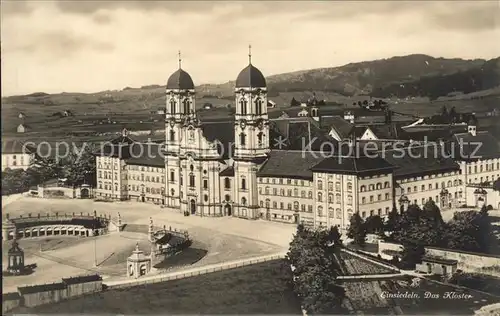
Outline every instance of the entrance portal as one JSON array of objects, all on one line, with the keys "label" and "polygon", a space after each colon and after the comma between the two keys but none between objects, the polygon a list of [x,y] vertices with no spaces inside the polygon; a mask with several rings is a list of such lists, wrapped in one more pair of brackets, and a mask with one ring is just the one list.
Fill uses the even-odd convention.
[{"label": "entrance portal", "polygon": [[195,214],[196,212],[196,203],[194,199],[193,198],[190,202],[190,208],[191,214]]},{"label": "entrance portal", "polygon": [[145,202],[145,197],[143,196],[141,196],[141,202]]},{"label": "entrance portal", "polygon": [[80,197],[83,198],[89,198],[90,192],[89,194],[89,189],[87,188],[82,188],[80,192]]},{"label": "entrance portal", "polygon": [[297,224],[299,223],[299,214],[294,214],[294,223]]},{"label": "entrance portal", "polygon": [[230,205],[228,204],[226,204],[225,207],[225,214],[228,216],[232,216],[232,209]]}]

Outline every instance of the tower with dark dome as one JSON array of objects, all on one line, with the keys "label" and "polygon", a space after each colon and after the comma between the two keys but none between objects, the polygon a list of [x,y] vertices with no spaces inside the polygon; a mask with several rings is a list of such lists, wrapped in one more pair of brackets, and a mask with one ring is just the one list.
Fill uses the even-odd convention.
[{"label": "tower with dark dome", "polygon": [[165,128],[166,138],[165,156],[166,164],[166,175],[165,202],[168,206],[179,207],[180,203],[179,199],[180,195],[180,181],[179,177],[180,171],[180,156],[182,136],[184,130],[183,126],[196,119],[195,106],[195,90],[194,83],[191,77],[181,66],[181,58],[179,53],[179,69],[168,78],[166,88],[166,124]]},{"label": "tower with dark dome", "polygon": [[259,211],[259,207],[257,191],[257,173],[258,167],[267,157],[270,151],[269,142],[269,124],[267,112],[267,87],[265,78],[261,71],[252,64],[251,59],[251,53],[249,50],[249,65],[240,72],[236,80],[235,93],[236,108],[235,117],[235,151],[233,159],[235,163],[234,167],[235,173],[235,184],[236,188],[235,193],[235,215],[240,217],[253,218],[257,218]]}]

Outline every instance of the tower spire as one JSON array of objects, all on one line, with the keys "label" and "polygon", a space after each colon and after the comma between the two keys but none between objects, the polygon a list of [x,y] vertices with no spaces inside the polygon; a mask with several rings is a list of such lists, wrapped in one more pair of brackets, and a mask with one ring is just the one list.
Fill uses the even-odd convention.
[{"label": "tower spire", "polygon": [[178,53],[178,57],[179,69],[181,69],[181,63],[182,61],[181,56],[181,52],[179,49]]},{"label": "tower spire", "polygon": [[249,56],[248,54],[249,58],[249,64],[251,64],[251,46],[250,44],[248,48],[249,50]]}]

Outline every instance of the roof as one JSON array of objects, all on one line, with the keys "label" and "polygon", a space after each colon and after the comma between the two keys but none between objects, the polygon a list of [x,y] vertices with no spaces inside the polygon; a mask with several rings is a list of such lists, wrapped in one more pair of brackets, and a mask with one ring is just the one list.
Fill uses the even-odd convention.
[{"label": "roof", "polygon": [[223,170],[219,173],[220,176],[225,177],[233,177],[234,175],[234,167],[231,166]]},{"label": "roof", "polygon": [[320,122],[320,126],[328,133],[331,129],[335,130],[335,131],[340,137],[342,139],[348,138],[349,135],[353,127],[353,124],[343,119],[342,117],[338,116],[324,116],[326,117],[321,117]]},{"label": "roof", "polygon": [[39,285],[28,286],[18,287],[18,290],[21,295],[31,294],[35,293],[52,291],[66,289],[66,284],[62,282],[61,282],[56,283]]},{"label": "roof", "polygon": [[236,80],[235,88],[263,88],[267,87],[265,78],[261,71],[257,68],[251,64],[250,64],[240,72]]},{"label": "roof", "polygon": [[180,68],[169,77],[167,82],[166,89],[192,90],[194,89],[194,85],[193,81],[191,77],[187,72]]},{"label": "roof", "polygon": [[427,262],[440,264],[451,265],[457,265],[458,263],[458,261],[456,260],[452,260],[448,259],[438,258],[429,256],[425,256],[422,258],[422,262]]},{"label": "roof", "polygon": [[125,153],[123,158],[125,159],[126,164],[133,165],[140,165],[147,166],[158,167],[165,168],[165,157],[162,151],[162,145],[154,143],[135,143],[125,147],[128,149]]},{"label": "roof", "polygon": [[110,143],[115,145],[118,144],[131,144],[136,142],[125,134],[123,134],[118,137],[110,141]]},{"label": "roof", "polygon": [[7,141],[2,141],[2,154],[13,154],[30,153],[34,151],[34,148],[31,147],[26,145],[22,142],[17,140],[5,140]]},{"label": "roof", "polygon": [[62,278],[62,281],[67,284],[69,285],[72,284],[78,284],[91,282],[102,281],[102,277],[100,275],[96,274],[94,275],[89,275],[81,276],[66,278]]},{"label": "roof", "polygon": [[500,145],[499,140],[490,133],[486,131],[478,131],[475,136],[469,133],[465,133],[455,134],[453,141],[448,144],[450,152],[453,153],[453,157],[457,160],[472,160],[496,158],[500,157]]},{"label": "roof", "polygon": [[390,172],[394,169],[394,166],[382,158],[378,157],[350,157],[339,156],[335,157],[330,157],[323,160],[310,169],[315,172],[320,172],[346,174],[362,174],[367,173]]},{"label": "roof", "polygon": [[321,128],[319,123],[310,117],[302,117],[298,118],[287,118],[271,120],[270,123],[270,148],[275,149],[302,150],[309,147],[314,151],[322,149],[322,144],[328,143],[337,146],[337,141],[331,137]]},{"label": "roof", "polygon": [[20,300],[21,298],[20,294],[17,292],[12,292],[10,293],[3,293],[2,296],[2,302],[10,300]]},{"label": "roof", "polygon": [[440,172],[460,171],[460,167],[452,158],[443,156],[444,148],[440,145],[436,143],[419,146],[414,146],[403,148],[399,148],[396,150],[387,150],[380,153],[385,160],[397,167],[394,171],[394,178],[404,178],[414,176],[422,176]]},{"label": "roof", "polygon": [[73,218],[66,218],[68,219],[62,218],[56,219],[46,218],[48,219],[41,218],[32,218],[24,218],[10,219],[15,225],[16,228],[20,229],[38,226],[49,225],[75,225],[82,226],[86,228],[102,228],[103,224],[97,219]]},{"label": "roof", "polygon": [[234,121],[223,121],[219,122],[202,123],[201,127],[203,135],[209,142],[218,142],[217,147],[218,152],[223,158],[227,158],[231,157],[234,152],[234,142],[235,136],[234,125]]},{"label": "roof", "polygon": [[313,178],[313,172],[309,169],[325,158],[321,153],[304,151],[278,150],[271,150],[270,155],[266,162],[261,167],[257,174],[260,177],[284,177],[288,178],[311,179]]},{"label": "roof", "polygon": [[9,254],[21,254],[25,252],[20,248],[18,243],[17,240],[14,239],[12,243],[11,248],[9,248],[8,253]]},{"label": "roof", "polygon": [[383,125],[370,125],[368,126],[378,139],[407,139],[407,133],[397,124],[385,124]]}]

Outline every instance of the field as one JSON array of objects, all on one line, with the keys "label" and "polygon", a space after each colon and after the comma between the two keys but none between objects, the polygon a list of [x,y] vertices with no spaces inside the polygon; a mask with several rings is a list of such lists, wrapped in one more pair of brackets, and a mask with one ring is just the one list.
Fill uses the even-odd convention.
[{"label": "field", "polygon": [[[410,278],[405,279],[393,279],[389,280],[346,282],[344,284],[349,303],[354,310],[362,310],[366,315],[373,314],[384,315],[393,314],[398,311],[405,315],[473,315],[474,311],[485,305],[487,305],[500,302],[500,297],[497,297],[466,289],[460,289],[447,285],[433,282],[423,279],[418,287],[415,288],[410,286],[411,283]],[[453,292],[467,294],[473,296],[470,298],[446,298],[445,292]],[[386,293],[407,293],[415,295],[411,298],[391,298],[386,296]],[[432,297],[428,294],[424,293],[432,293]]]},{"label": "field", "polygon": [[121,290],[110,290],[97,294],[49,305],[15,311],[17,313],[43,313],[74,314],[78,313],[95,314],[184,314],[301,314],[300,306],[296,297],[289,289],[285,280],[281,277],[282,261],[272,261],[264,263],[167,282],[135,287]]}]

